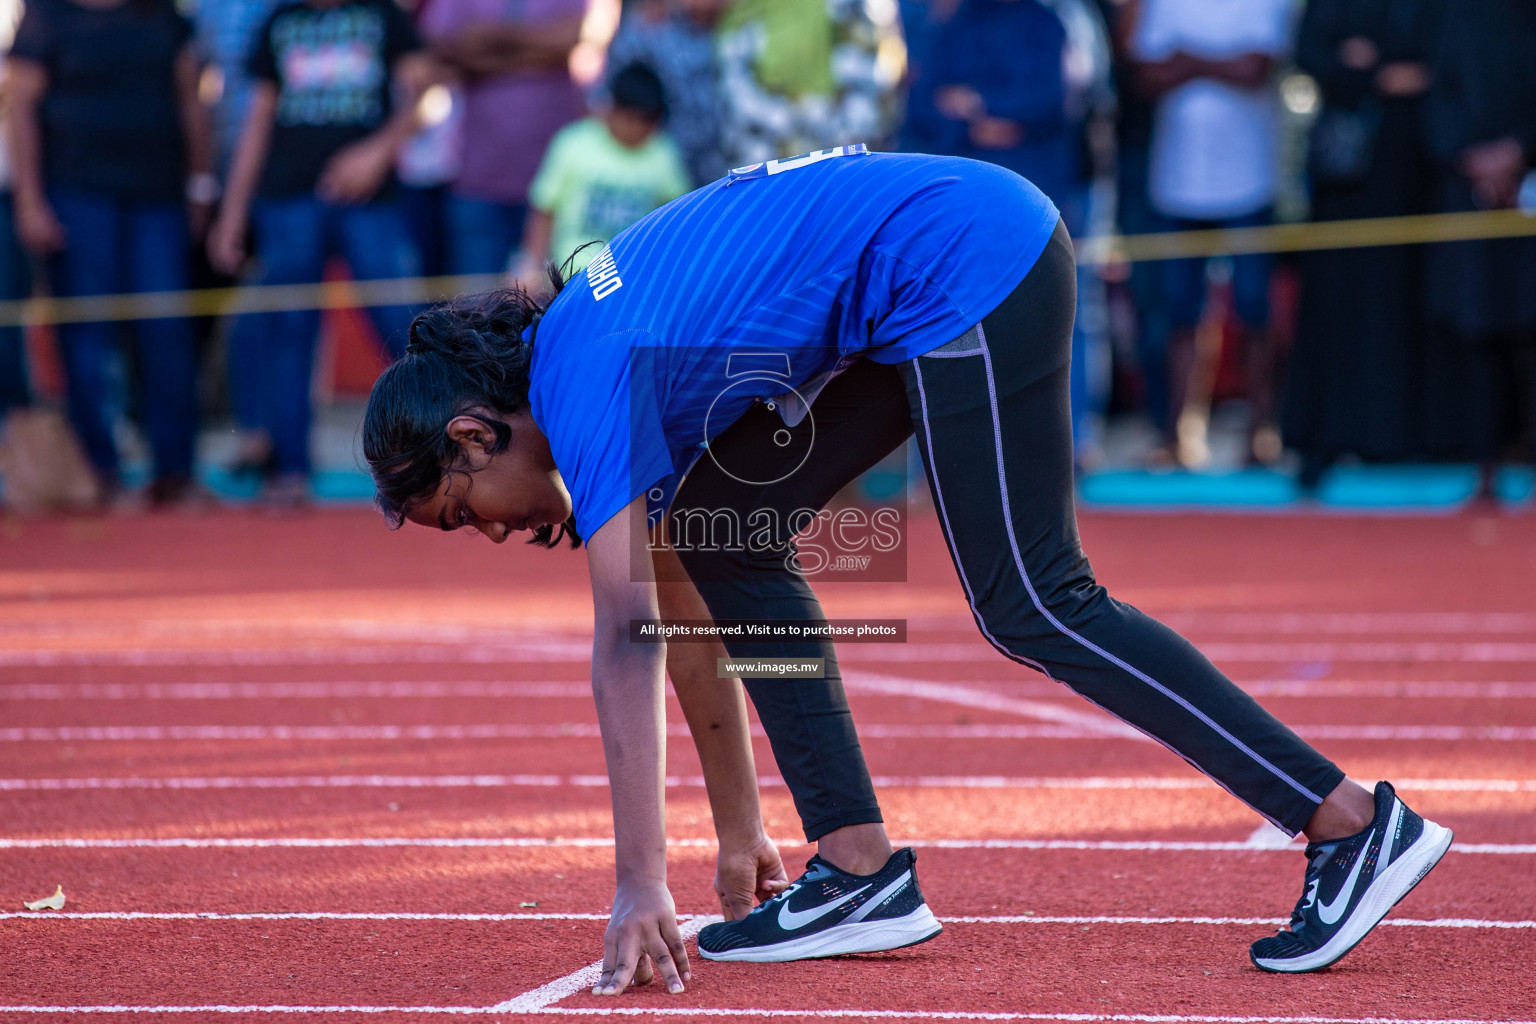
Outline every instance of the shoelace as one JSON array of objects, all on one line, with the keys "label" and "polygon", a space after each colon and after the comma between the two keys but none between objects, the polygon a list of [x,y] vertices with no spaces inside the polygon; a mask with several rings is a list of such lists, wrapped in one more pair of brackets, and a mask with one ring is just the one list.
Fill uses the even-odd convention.
[{"label": "shoelace", "polygon": [[1335,849],[1331,847],[1322,849],[1309,860],[1308,869],[1304,876],[1303,894],[1293,909],[1289,925],[1290,930],[1294,931],[1296,927],[1305,923],[1305,910],[1315,902],[1321,882],[1321,867],[1333,856]]}]

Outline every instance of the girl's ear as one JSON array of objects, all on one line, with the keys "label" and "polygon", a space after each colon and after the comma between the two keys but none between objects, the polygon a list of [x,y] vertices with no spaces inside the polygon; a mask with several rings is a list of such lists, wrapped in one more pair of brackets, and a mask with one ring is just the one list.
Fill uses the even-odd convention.
[{"label": "girl's ear", "polygon": [[454,417],[445,428],[445,432],[450,440],[457,444],[465,458],[474,468],[478,468],[490,458],[489,449],[495,444],[495,436],[489,425],[483,419],[470,415],[460,415]]}]

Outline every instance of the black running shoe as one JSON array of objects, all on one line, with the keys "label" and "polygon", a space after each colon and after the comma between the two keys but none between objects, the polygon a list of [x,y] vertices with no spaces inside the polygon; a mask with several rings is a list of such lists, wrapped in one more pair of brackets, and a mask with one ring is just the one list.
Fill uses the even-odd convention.
[{"label": "black running shoe", "polygon": [[704,959],[720,961],[777,962],[890,950],[924,942],[937,936],[943,928],[925,904],[915,873],[915,854],[909,847],[897,850],[878,873],[865,876],[846,874],[817,856],[811,859],[804,874],[779,895],[759,905],[742,920],[710,924],[698,934],[698,947]]},{"label": "black running shoe", "polygon": [[1333,964],[1354,948],[1403,897],[1437,864],[1452,842],[1453,832],[1414,813],[1398,798],[1389,782],[1379,782],[1375,791],[1375,816],[1367,829],[1357,835],[1307,846],[1304,893],[1293,912],[1289,929],[1253,943],[1249,958],[1258,968],[1273,972],[1298,973],[1318,970]]}]

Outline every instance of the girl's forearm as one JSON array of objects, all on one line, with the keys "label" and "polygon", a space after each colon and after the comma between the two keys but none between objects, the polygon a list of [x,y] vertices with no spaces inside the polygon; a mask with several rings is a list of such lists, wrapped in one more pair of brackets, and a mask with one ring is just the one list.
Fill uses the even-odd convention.
[{"label": "girl's forearm", "polygon": [[630,644],[625,622],[621,631],[599,627],[594,643],[592,682],[610,782],[616,845],[616,868],[619,882],[665,882],[666,872],[664,773],[665,748],[662,652],[652,644]]}]

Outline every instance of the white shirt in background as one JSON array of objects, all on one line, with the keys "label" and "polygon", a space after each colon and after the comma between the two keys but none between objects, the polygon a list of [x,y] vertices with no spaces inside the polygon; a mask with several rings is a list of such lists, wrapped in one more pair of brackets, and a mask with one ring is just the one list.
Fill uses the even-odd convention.
[{"label": "white shirt in background", "polygon": [[[1195,79],[1163,95],[1155,113],[1149,185],[1151,204],[1164,215],[1199,220],[1221,220],[1252,214],[1273,203],[1278,188],[1279,96],[1273,82],[1257,88],[1240,88],[1210,79]],[[1226,59],[1257,51],[1280,60],[1290,50],[1295,6],[1293,0],[1145,0],[1132,46],[1138,59],[1151,62],[1167,59],[1177,51],[1212,59]]]}]

